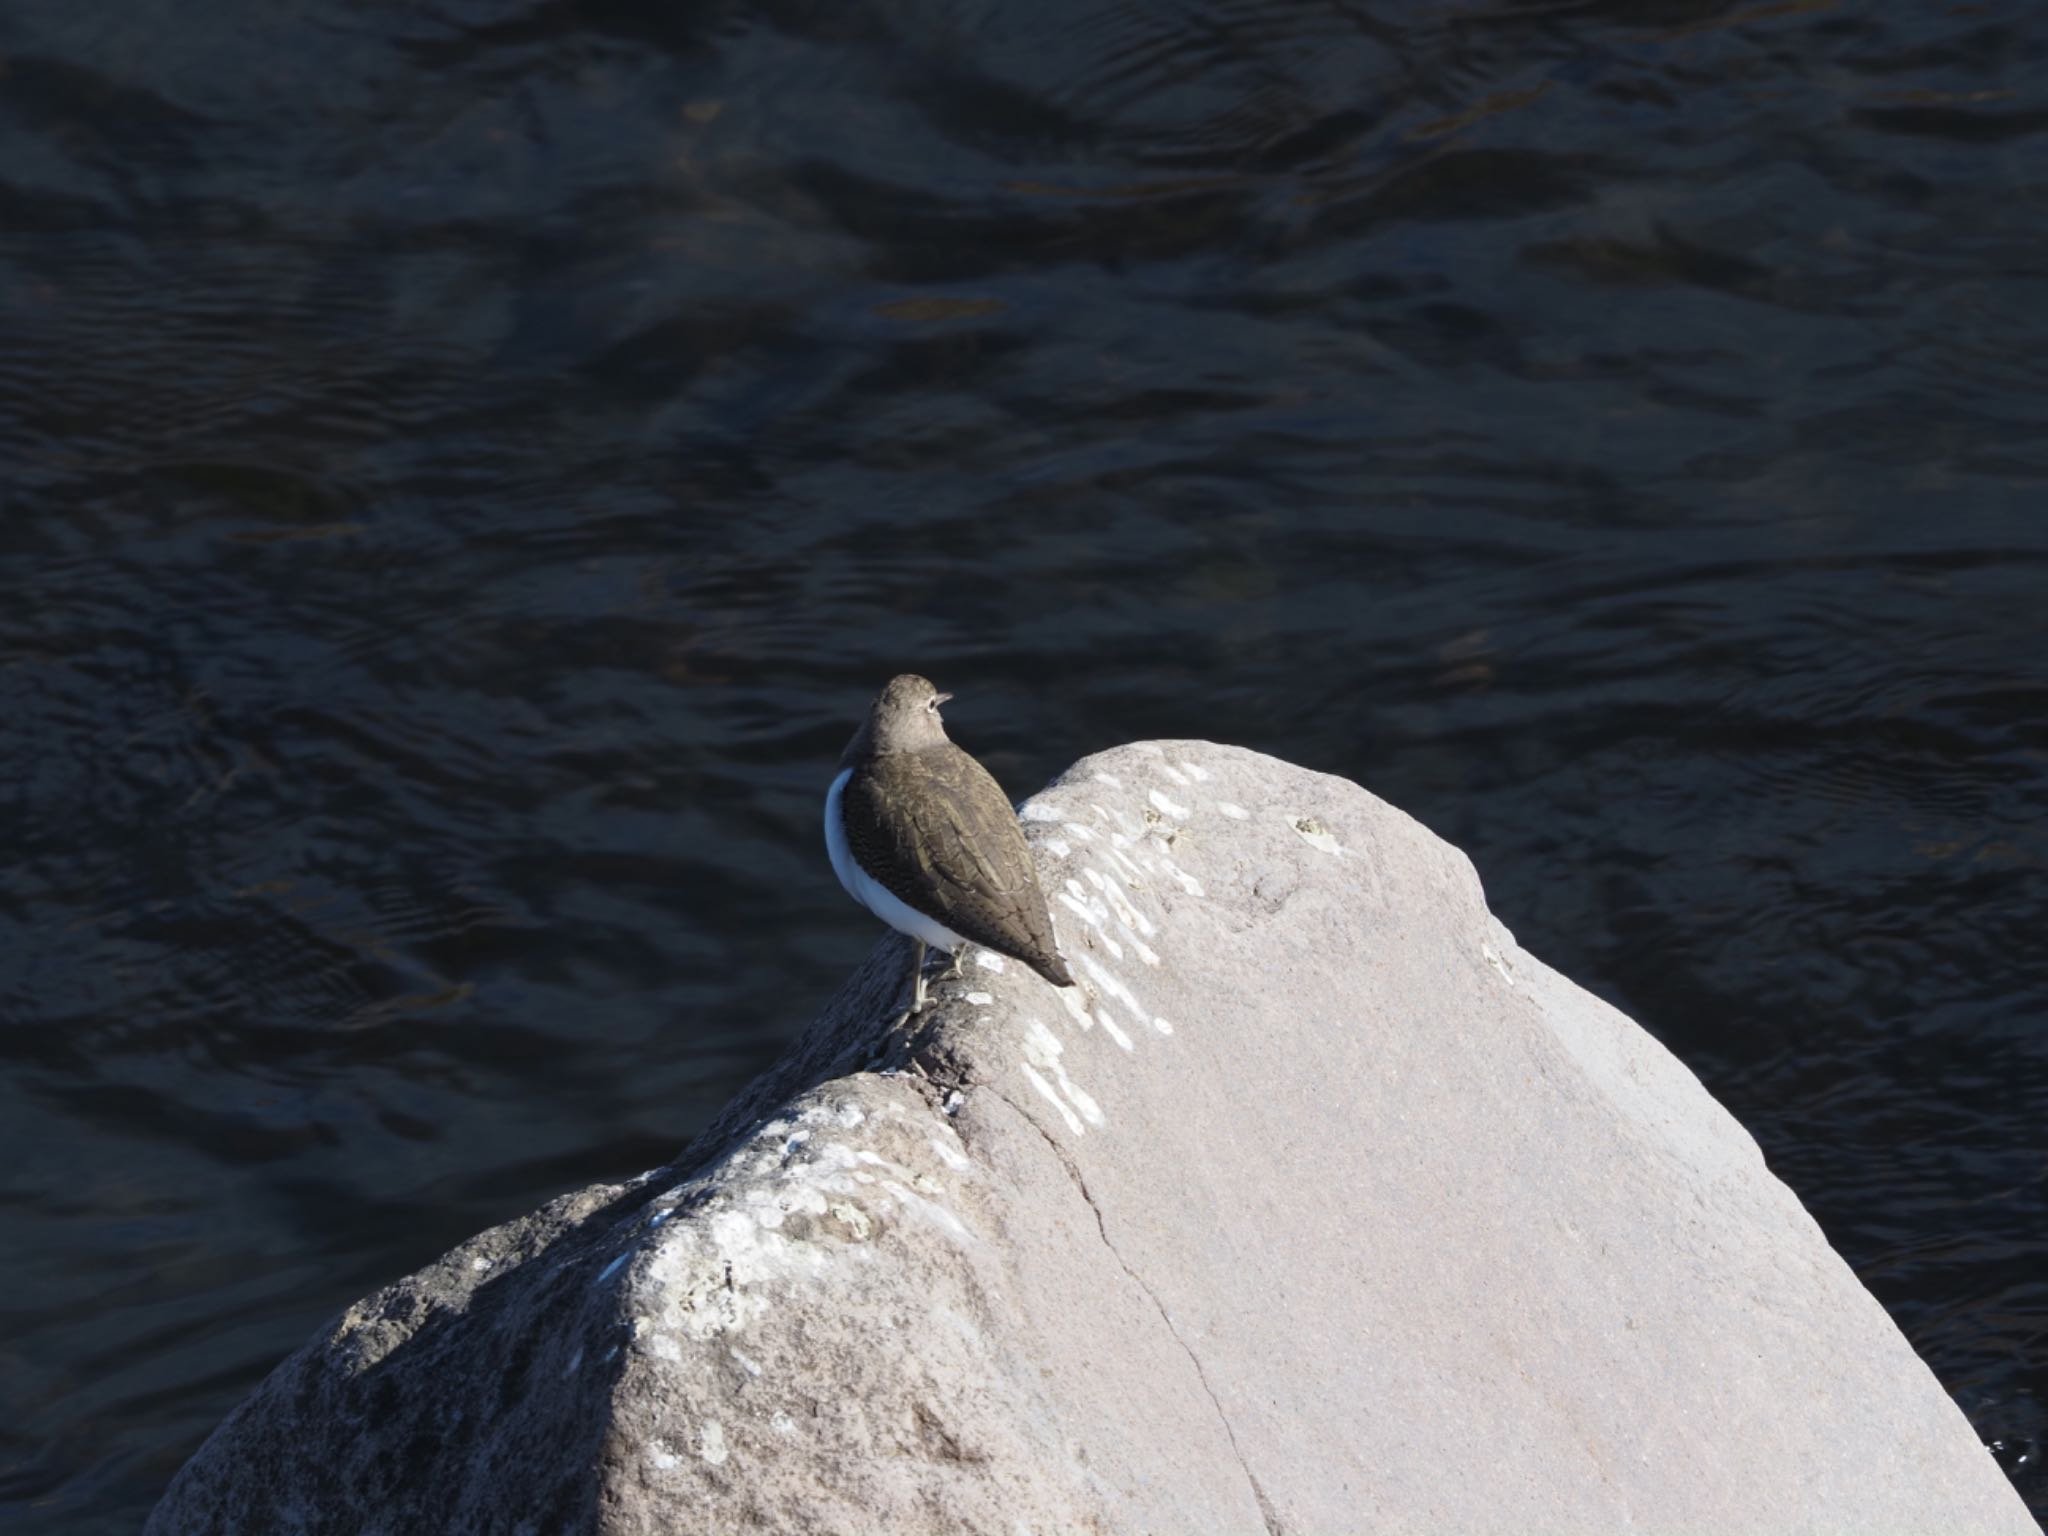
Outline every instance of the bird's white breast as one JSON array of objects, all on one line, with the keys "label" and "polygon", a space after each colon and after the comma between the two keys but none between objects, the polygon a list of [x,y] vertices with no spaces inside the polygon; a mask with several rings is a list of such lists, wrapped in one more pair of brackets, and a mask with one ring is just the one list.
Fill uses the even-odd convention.
[{"label": "bird's white breast", "polygon": [[965,942],[962,937],[933,919],[914,910],[865,873],[853,857],[845,832],[841,806],[843,793],[853,769],[842,769],[829,788],[825,803],[824,826],[828,854],[839,881],[852,897],[891,927],[950,953]]}]

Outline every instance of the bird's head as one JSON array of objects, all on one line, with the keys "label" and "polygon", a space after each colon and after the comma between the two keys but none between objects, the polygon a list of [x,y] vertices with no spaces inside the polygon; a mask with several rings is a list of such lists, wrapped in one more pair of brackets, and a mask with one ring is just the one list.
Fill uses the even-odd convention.
[{"label": "bird's head", "polygon": [[871,749],[878,753],[909,752],[947,741],[939,707],[953,695],[937,690],[929,680],[914,674],[903,674],[892,679],[873,703],[868,722]]}]

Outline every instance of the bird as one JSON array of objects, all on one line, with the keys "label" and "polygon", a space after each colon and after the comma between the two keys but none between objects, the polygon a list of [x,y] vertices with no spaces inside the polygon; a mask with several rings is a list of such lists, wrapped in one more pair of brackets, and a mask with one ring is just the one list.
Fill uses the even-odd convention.
[{"label": "bird", "polygon": [[913,940],[910,1017],[927,1006],[923,964],[927,946],[947,951],[956,971],[969,942],[1021,962],[1056,987],[1075,985],[1058,947],[1049,909],[1023,829],[1004,791],[982,764],[948,738],[939,708],[951,698],[922,676],[903,673],[886,684],[842,754],[825,801],[824,826],[828,855],[842,887],[873,914]]}]

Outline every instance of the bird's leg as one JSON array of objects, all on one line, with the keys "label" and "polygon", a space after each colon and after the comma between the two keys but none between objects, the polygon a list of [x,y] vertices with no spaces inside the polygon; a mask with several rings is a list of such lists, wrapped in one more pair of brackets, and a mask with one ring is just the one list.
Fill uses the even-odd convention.
[{"label": "bird's leg", "polygon": [[913,939],[913,956],[911,970],[913,992],[910,1014],[914,1015],[923,1011],[926,1005],[926,992],[923,969],[927,948],[926,942],[921,939]]},{"label": "bird's leg", "polygon": [[952,952],[950,964],[940,975],[941,980],[953,979],[961,976],[967,944],[963,943]]}]

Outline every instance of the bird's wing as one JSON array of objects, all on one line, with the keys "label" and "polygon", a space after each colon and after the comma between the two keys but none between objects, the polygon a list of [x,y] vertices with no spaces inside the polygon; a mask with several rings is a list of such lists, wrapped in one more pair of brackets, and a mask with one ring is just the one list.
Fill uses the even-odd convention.
[{"label": "bird's wing", "polygon": [[1032,854],[1009,802],[991,775],[970,755],[949,744],[946,748],[880,757],[851,779],[841,801],[849,845],[861,865],[899,899],[973,942],[1040,967],[1048,963],[1061,970]]}]

